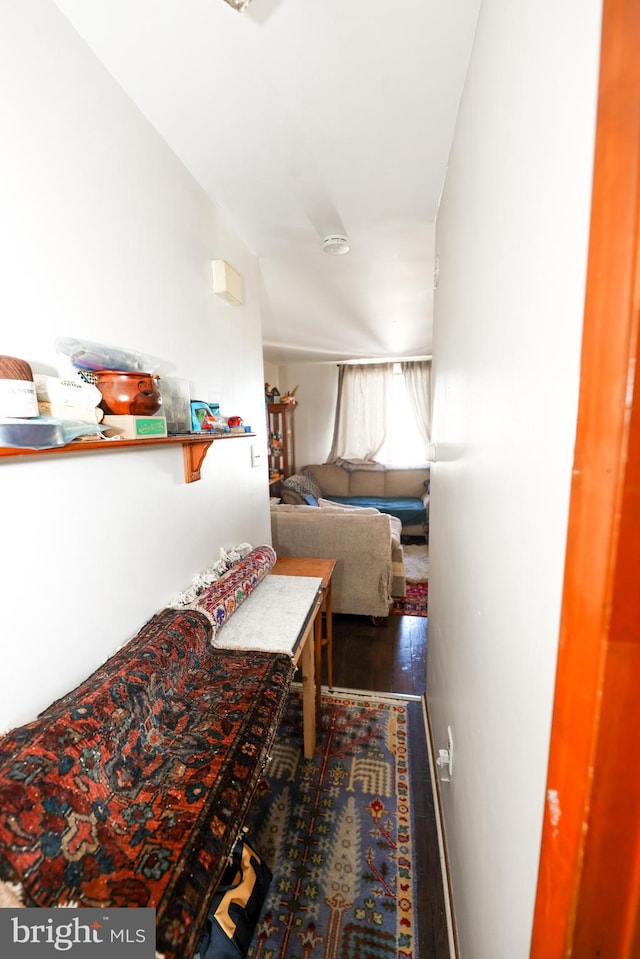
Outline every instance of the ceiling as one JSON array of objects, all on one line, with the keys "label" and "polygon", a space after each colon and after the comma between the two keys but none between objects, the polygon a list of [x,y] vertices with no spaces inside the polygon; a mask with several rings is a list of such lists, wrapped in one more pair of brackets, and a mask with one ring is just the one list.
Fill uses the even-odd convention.
[{"label": "ceiling", "polygon": [[[275,363],[420,356],[431,353],[434,263],[434,223],[481,0],[255,0],[241,13],[219,0],[53,0],[214,201],[225,211],[239,235],[259,259],[265,359]],[[335,232],[348,234],[352,252],[332,257],[322,251],[322,237]]]}]

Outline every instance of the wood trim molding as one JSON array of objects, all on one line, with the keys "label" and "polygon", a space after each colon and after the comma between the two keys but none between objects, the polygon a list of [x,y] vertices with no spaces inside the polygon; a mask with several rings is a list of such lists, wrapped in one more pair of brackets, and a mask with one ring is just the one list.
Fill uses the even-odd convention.
[{"label": "wood trim molding", "polygon": [[560,639],[540,865],[530,959],[597,956],[607,959],[630,959],[637,954],[636,908],[640,881],[635,865],[638,831],[636,803],[640,797],[640,748],[636,743],[640,712],[637,690],[640,679],[639,604],[636,575],[640,559],[640,510],[639,495],[640,409],[634,371],[638,352],[640,209],[640,8],[639,0],[604,0],[600,75],[590,239],[577,434],[570,507]]}]

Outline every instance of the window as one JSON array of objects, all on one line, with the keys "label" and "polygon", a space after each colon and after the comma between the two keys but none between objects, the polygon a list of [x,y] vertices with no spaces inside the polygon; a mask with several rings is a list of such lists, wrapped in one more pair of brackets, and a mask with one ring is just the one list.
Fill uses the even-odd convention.
[{"label": "window", "polygon": [[408,394],[405,378],[400,363],[394,363],[389,396],[388,420],[385,440],[376,457],[378,461],[388,464],[409,466],[421,464],[426,461],[426,444],[420,433]]},{"label": "window", "polygon": [[374,461],[397,465],[416,465],[426,461],[428,445],[430,441],[430,378],[431,362],[423,360],[399,363],[371,364],[347,364],[340,367],[335,429],[329,461],[348,460]]}]

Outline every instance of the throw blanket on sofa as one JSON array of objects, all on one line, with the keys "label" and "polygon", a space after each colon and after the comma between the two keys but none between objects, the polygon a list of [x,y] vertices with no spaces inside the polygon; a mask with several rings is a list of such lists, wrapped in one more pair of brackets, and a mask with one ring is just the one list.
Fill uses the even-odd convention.
[{"label": "throw blanket on sofa", "polygon": [[425,524],[427,520],[426,508],[422,500],[418,498],[400,497],[354,496],[327,496],[325,501],[335,503],[339,505],[350,505],[356,507],[377,509],[381,512],[387,513],[399,519],[403,527],[412,526],[418,524]]},{"label": "throw blanket on sofa", "polygon": [[239,653],[211,648],[212,626],[207,615],[195,610],[166,609],[151,619],[138,634],[82,684],[48,708],[34,721],[0,738],[0,880],[4,880],[6,899],[14,892],[24,906],[71,905],[109,907],[150,906],[157,910],[157,950],[168,959],[186,959],[193,955],[206,913],[271,748],[294,671],[290,657],[254,651]]}]

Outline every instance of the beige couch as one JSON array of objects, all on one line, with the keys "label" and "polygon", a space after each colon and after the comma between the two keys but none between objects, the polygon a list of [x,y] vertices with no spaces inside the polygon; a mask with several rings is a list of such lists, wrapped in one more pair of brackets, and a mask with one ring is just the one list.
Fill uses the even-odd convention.
[{"label": "beige couch", "polygon": [[425,522],[402,523],[402,531],[404,535],[427,535],[428,523],[429,485],[430,471],[428,466],[400,468],[380,466],[373,468],[359,468],[355,465],[320,464],[304,466],[303,472],[312,474],[322,491],[324,497],[340,497],[344,498],[363,497],[381,499],[389,498],[393,499],[408,498],[420,500],[425,508]]},{"label": "beige couch", "polygon": [[396,518],[372,509],[358,509],[339,507],[317,507],[301,505],[271,505],[272,543],[277,555],[328,558],[336,559],[337,563],[332,580],[333,610],[338,613],[358,614],[378,617],[388,615],[392,604],[392,595],[405,595],[404,567],[400,537],[400,523]]}]

